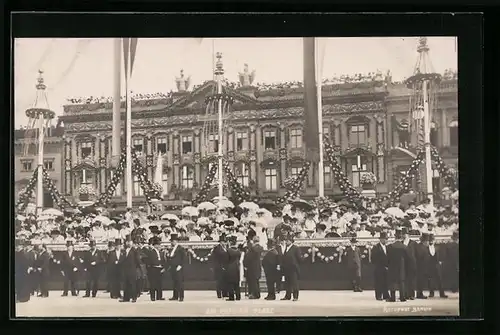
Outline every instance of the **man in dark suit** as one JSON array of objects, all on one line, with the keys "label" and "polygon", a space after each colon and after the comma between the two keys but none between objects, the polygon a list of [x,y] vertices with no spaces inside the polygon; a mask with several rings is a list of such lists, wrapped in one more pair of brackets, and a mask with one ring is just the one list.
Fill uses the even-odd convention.
[{"label": "man in dark suit", "polygon": [[45,298],[49,296],[48,285],[47,287],[50,277],[50,267],[51,257],[47,250],[46,245],[38,245],[37,247],[38,255],[34,263],[34,272],[36,273],[38,286],[40,290],[39,297],[43,297]]},{"label": "man in dark suit", "polygon": [[416,266],[416,274],[417,272],[416,281],[417,294],[416,297],[418,299],[427,299],[427,297],[423,294],[423,290],[427,283],[428,279],[428,273],[429,251],[429,234],[425,233],[422,233],[420,239],[420,243],[417,244],[415,248]]},{"label": "man in dark suit", "polygon": [[388,266],[388,277],[389,281],[390,297],[386,301],[392,302],[396,302],[396,289],[399,289],[399,297],[402,302],[406,301],[405,288],[405,273],[406,275],[405,266],[407,255],[406,248],[402,241],[403,237],[401,230],[396,230],[395,237],[396,241],[388,246],[387,250]]},{"label": "man in dark suit", "polygon": [[30,299],[31,288],[29,284],[29,270],[31,266],[30,262],[29,264],[28,252],[26,251],[25,244],[29,242],[18,240],[16,240],[15,265],[15,278],[16,302],[28,302]]},{"label": "man in dark suit", "polygon": [[109,244],[110,250],[108,251],[107,266],[107,272],[110,283],[109,285],[110,291],[110,297],[113,299],[117,299],[121,298],[122,273],[121,268],[123,260],[122,248],[122,244],[121,239],[116,239],[114,242],[110,240]]},{"label": "man in dark suit", "polygon": [[435,245],[435,239],[433,233],[429,237],[429,245],[428,249],[429,255],[428,269],[429,277],[429,297],[434,297],[434,290],[436,286],[440,294],[440,298],[448,298],[448,296],[446,295],[442,286],[442,265],[443,261],[446,257],[445,253],[445,249],[442,245],[438,246]]},{"label": "man in dark suit", "polygon": [[243,261],[243,265],[246,270],[246,278],[248,285],[249,299],[260,299],[260,290],[259,281],[261,277],[262,267],[261,260],[261,256],[263,249],[259,242],[258,236],[254,236],[251,242],[250,240],[247,247],[247,252],[245,253]]},{"label": "man in dark suit", "polygon": [[452,242],[446,244],[446,255],[445,264],[450,274],[451,284],[451,290],[454,294],[459,291],[459,231],[454,231],[452,235]]},{"label": "man in dark suit", "polygon": [[225,272],[225,282],[227,286],[228,296],[227,301],[241,300],[240,279],[240,263],[241,253],[237,247],[237,237],[233,235],[226,238],[229,243],[229,248],[227,249],[228,257],[228,263],[227,268]]},{"label": "man in dark suit", "polygon": [[29,270],[27,278],[27,284],[31,293],[29,294],[33,296],[38,289],[38,276],[35,270],[35,261],[36,263],[38,257],[38,253],[35,249],[35,247],[31,244],[31,240],[26,243],[25,249],[26,255],[29,265]]},{"label": "man in dark suit", "polygon": [[219,237],[219,245],[215,246],[212,252],[213,269],[216,283],[216,289],[217,297],[220,298],[226,297],[228,296],[226,287],[226,283],[224,281],[224,271],[226,271],[229,260],[229,255],[227,251],[228,247],[226,241],[226,237],[224,234]]},{"label": "man in dark suit", "polygon": [[137,284],[138,270],[140,270],[140,256],[136,249],[133,246],[133,242],[130,235],[127,235],[125,243],[125,249],[122,253],[123,257],[122,266],[123,279],[124,287],[123,299],[120,300],[120,302],[130,302],[135,303],[137,299]]},{"label": "man in dark suit", "polygon": [[84,266],[86,270],[87,279],[86,282],[86,294],[82,297],[90,297],[92,291],[92,297],[96,297],[97,292],[98,288],[98,282],[100,277],[101,271],[101,267],[103,263],[103,258],[100,251],[96,249],[96,244],[94,240],[90,240],[89,245],[90,249],[84,253]]},{"label": "man in dark suit", "polygon": [[374,278],[375,294],[376,300],[384,300],[389,299],[388,282],[388,268],[387,243],[387,232],[381,232],[379,238],[380,242],[373,247],[371,251],[371,261],[374,266]]},{"label": "man in dark suit", "polygon": [[297,301],[299,296],[299,285],[300,269],[300,265],[302,258],[301,253],[298,247],[294,245],[294,236],[291,234],[289,234],[286,239],[286,247],[282,257],[282,261],[283,273],[285,278],[286,296],[280,300],[289,300],[293,297],[293,301]]},{"label": "man in dark suit", "polygon": [[[136,282],[137,286],[137,290],[138,298],[142,295],[143,292],[150,292],[146,288],[148,279],[147,260],[150,248],[145,244],[145,239],[142,233],[142,228],[139,228],[139,233],[135,237],[135,245],[139,255],[141,261],[140,266],[139,275]],[[161,243],[161,238],[160,241]]]},{"label": "man in dark suit", "polygon": [[345,250],[342,256],[342,261],[347,268],[348,273],[351,281],[354,292],[363,292],[360,286],[361,280],[361,261],[359,248],[356,246],[357,240],[354,234],[350,239],[350,244]]},{"label": "man in dark suit", "polygon": [[170,268],[170,273],[173,283],[173,296],[169,300],[173,301],[177,300],[181,302],[184,301],[184,267],[186,256],[186,252],[184,248],[178,244],[179,234],[170,234],[172,250],[169,252],[168,259],[168,264]]},{"label": "man in dark suit", "polygon": [[164,253],[160,250],[161,244],[161,239],[155,237],[152,241],[153,247],[148,250],[146,261],[149,280],[150,284],[150,288],[149,292],[151,301],[158,301],[165,300],[163,297],[162,278],[165,271],[166,262]]},{"label": "man in dark suit", "polygon": [[268,239],[268,251],[262,260],[262,266],[264,270],[266,279],[267,291],[268,293],[264,300],[276,300],[276,286],[281,282],[280,261],[279,251],[277,249],[276,243],[272,239]]},{"label": "man in dark suit", "polygon": [[68,296],[68,289],[71,289],[72,296],[77,296],[78,294],[76,289],[78,276],[77,277],[78,272],[81,259],[78,257],[74,251],[74,247],[73,243],[70,239],[67,244],[67,251],[63,253],[60,263],[62,271],[61,271],[64,277],[64,287],[62,296]]},{"label": "man in dark suit", "polygon": [[417,244],[416,242],[410,239],[409,231],[407,227],[402,227],[403,241],[404,246],[405,244],[406,258],[405,270],[406,272],[405,277],[406,299],[415,300],[416,268],[415,248]]},{"label": "man in dark suit", "polygon": [[275,226],[274,233],[274,235],[273,235],[275,239],[278,239],[283,236],[289,231],[291,218],[288,214],[286,214],[282,216],[283,221],[279,223]]}]

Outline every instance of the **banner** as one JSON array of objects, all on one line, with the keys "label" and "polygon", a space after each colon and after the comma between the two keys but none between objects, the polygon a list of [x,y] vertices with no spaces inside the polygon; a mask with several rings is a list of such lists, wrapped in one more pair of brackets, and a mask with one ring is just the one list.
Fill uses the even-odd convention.
[{"label": "banner", "polygon": [[304,84],[304,123],[303,138],[306,148],[306,160],[313,162],[319,162],[319,138],[318,115],[317,88],[316,89],[315,38],[311,37],[303,38],[303,56]]}]

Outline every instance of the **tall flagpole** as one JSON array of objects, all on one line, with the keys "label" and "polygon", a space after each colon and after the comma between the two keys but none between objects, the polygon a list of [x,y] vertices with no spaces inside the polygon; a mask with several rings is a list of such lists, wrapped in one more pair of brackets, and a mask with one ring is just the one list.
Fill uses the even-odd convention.
[{"label": "tall flagpole", "polygon": [[222,61],[221,62],[222,55],[219,51],[216,55],[218,60],[216,64],[216,70],[214,71],[216,78],[217,83],[218,105],[218,143],[219,141],[218,150],[218,194],[220,200],[223,195],[223,145],[222,141],[223,135],[223,126],[222,103],[222,77],[224,73]]},{"label": "tall flagpole", "polygon": [[422,84],[423,88],[422,88],[424,111],[424,120],[423,118],[424,126],[424,131],[425,153],[425,161],[426,179],[426,183],[427,197],[430,201],[430,205],[433,206],[433,199],[432,176],[432,166],[431,155],[430,132],[430,113],[429,108],[428,81],[424,80]]},{"label": "tall flagpole", "polygon": [[320,55],[320,49],[319,42],[318,38],[314,38],[315,52],[315,67],[316,75],[315,73],[316,81],[317,96],[318,118],[319,144],[319,154],[318,173],[319,193],[319,197],[324,197],[324,158],[323,141],[324,143],[323,134],[323,129],[322,106],[322,94],[321,63],[319,53]]},{"label": "tall flagpole", "polygon": [[126,174],[127,196],[127,207],[132,208],[133,183],[132,174],[132,160],[131,149],[132,151],[131,135],[132,131],[131,122],[132,115],[131,100],[130,79],[131,75],[131,59],[130,48],[131,44],[129,41],[128,46],[128,50],[125,51],[128,55],[125,77],[126,103]]},{"label": "tall flagpole", "polygon": [[113,105],[112,124],[113,128],[112,133],[112,157],[118,164],[118,157],[120,156],[121,136],[121,68],[121,52],[122,54],[121,45],[121,38],[115,38],[113,42],[114,42],[114,51],[113,56],[114,70]]}]

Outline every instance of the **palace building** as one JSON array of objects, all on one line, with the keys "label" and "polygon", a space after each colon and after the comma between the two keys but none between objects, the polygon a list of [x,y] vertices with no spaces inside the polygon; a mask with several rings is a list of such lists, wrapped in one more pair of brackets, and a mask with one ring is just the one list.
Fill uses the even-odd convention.
[{"label": "palace building", "polygon": [[[334,78],[324,82],[322,90],[323,106],[323,132],[328,135],[343,169],[354,187],[359,187],[360,176],[365,172],[373,172],[377,178],[376,192],[385,195],[395,186],[401,175],[411,164],[419,139],[411,130],[410,97],[412,93],[405,84],[392,82],[390,74],[375,73],[364,76]],[[287,177],[297,175],[303,165],[305,154],[303,120],[304,99],[302,83],[290,82],[273,85],[253,85],[254,71],[251,75],[246,67],[237,84],[226,83],[226,92],[234,98],[234,103],[225,117],[224,139],[221,144],[226,158],[240,182],[254,194],[272,199],[285,193],[282,183]],[[159,155],[163,155],[162,182],[166,199],[189,200],[201,187],[208,172],[210,157],[216,155],[219,143],[216,127],[207,121],[206,97],[214,92],[217,82],[209,81],[190,89],[188,80],[183,73],[176,79],[178,91],[169,94],[135,95],[132,104],[132,143],[148,173],[148,178],[153,179]],[[63,194],[76,200],[78,189],[82,184],[92,185],[98,193],[103,192],[110,181],[113,172],[111,155],[112,131],[112,100],[90,98],[86,100],[71,100],[60,119],[64,124],[64,137],[55,145],[62,157],[61,181],[56,184]],[[458,140],[457,75],[447,70],[440,84],[432,114],[431,140],[447,164],[456,167],[458,163]],[[312,165],[304,187],[304,198],[317,197],[318,167]],[[340,195],[341,191],[333,179],[330,167],[325,163],[324,173],[325,195]],[[135,204],[145,203],[138,179],[134,179],[133,192]],[[125,189],[122,181],[113,201],[117,203],[125,203]],[[438,193],[443,186],[438,173],[434,171],[434,193]],[[121,123],[123,128],[125,116],[125,105],[122,101]],[[415,187],[425,187],[425,183],[416,182]]]}]

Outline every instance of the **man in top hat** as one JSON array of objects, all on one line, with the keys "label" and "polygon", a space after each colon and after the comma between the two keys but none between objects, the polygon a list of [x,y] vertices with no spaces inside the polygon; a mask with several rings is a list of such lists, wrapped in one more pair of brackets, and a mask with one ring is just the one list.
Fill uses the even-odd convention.
[{"label": "man in top hat", "polygon": [[173,285],[173,296],[169,300],[173,301],[177,300],[181,302],[184,300],[184,267],[186,256],[186,251],[182,246],[178,244],[179,238],[178,234],[171,234],[171,246],[172,248],[168,255],[168,264],[170,268],[170,274],[172,279]]},{"label": "man in top hat", "polygon": [[374,266],[374,278],[375,294],[376,300],[384,300],[389,299],[388,274],[388,268],[387,241],[388,237],[386,232],[380,232],[379,239],[379,243],[372,247],[371,256],[371,261]]},{"label": "man in top hat", "polygon": [[73,242],[69,240],[66,245],[67,245],[67,251],[63,253],[62,258],[60,261],[62,271],[61,271],[64,277],[64,287],[62,296],[68,296],[68,289],[71,289],[72,296],[76,296],[79,294],[77,292],[78,268],[80,265],[80,261],[84,262],[78,257],[74,251],[74,247]]},{"label": "man in top hat", "polygon": [[225,234],[222,234],[219,238],[219,244],[213,248],[211,256],[212,256],[212,261],[214,273],[216,284],[216,293],[218,298],[228,297],[226,286],[227,286],[224,280],[225,272],[227,268],[229,261],[228,247]]},{"label": "man in top hat", "polygon": [[429,250],[429,233],[422,233],[420,237],[420,243],[417,244],[415,248],[416,268],[416,287],[417,291],[416,298],[419,299],[427,299],[427,297],[423,295],[423,290],[428,280],[428,274]]},{"label": "man in top hat", "polygon": [[403,243],[403,235],[401,230],[396,230],[395,237],[396,241],[389,245],[387,249],[388,269],[388,276],[390,296],[386,301],[392,302],[396,302],[396,289],[399,289],[399,295],[400,301],[404,302],[406,301],[405,278],[406,274],[405,267],[405,263],[407,256],[406,247]]},{"label": "man in top hat", "polygon": [[402,241],[405,246],[406,255],[405,268],[406,273],[405,277],[406,299],[415,300],[416,278],[416,267],[415,248],[417,244],[416,242],[410,239],[409,231],[406,225],[401,230],[403,237],[403,241]]},{"label": "man in top hat", "polygon": [[29,282],[29,269],[31,266],[27,251],[25,249],[27,242],[24,240],[16,239],[15,267],[16,293],[16,302],[27,302],[30,300],[31,292],[31,288]]},{"label": "man in top hat", "polygon": [[330,229],[330,232],[326,233],[325,238],[340,238],[341,236],[337,231],[337,226],[333,225],[332,225]]},{"label": "man in top hat", "polygon": [[51,257],[47,249],[46,245],[41,244],[36,247],[38,255],[34,263],[34,272],[36,275],[36,283],[39,288],[40,292],[39,297],[44,297],[44,298],[49,296],[48,284],[50,277],[50,267]]},{"label": "man in top hat", "polygon": [[262,246],[259,243],[259,236],[255,236],[248,242],[247,249],[243,261],[243,265],[246,270],[246,278],[248,285],[249,299],[260,299],[260,290],[259,281],[261,277],[262,268],[261,257],[263,250]]},{"label": "man in top hat", "polygon": [[277,249],[278,245],[275,240],[269,238],[268,243],[268,250],[262,260],[262,266],[264,270],[266,281],[267,291],[268,293],[264,300],[276,300],[276,291],[280,292],[279,291],[281,283],[280,255]]},{"label": "man in top hat", "polygon": [[229,247],[227,251],[228,255],[228,263],[227,268],[225,272],[225,282],[227,286],[228,299],[225,300],[230,301],[241,300],[240,281],[240,263],[241,253],[237,247],[237,240],[236,236],[232,235],[227,237]]},{"label": "man in top hat", "polygon": [[178,237],[177,236],[176,241],[189,241],[189,236],[187,236],[187,232],[186,229],[180,227]]},{"label": "man in top hat", "polygon": [[451,290],[454,294],[459,291],[459,231],[455,230],[452,234],[452,241],[446,244],[446,260],[445,264],[450,274],[451,284]]},{"label": "man in top hat", "polygon": [[101,271],[101,267],[103,263],[103,258],[101,253],[96,247],[96,243],[94,239],[89,242],[89,250],[85,251],[83,258],[84,260],[84,265],[86,272],[87,277],[86,284],[86,293],[83,297],[89,297],[92,292],[92,297],[96,297],[97,292],[98,288],[98,282],[100,277]]},{"label": "man in top hat", "polygon": [[444,258],[444,251],[446,250],[440,248],[435,245],[435,238],[433,234],[429,234],[429,245],[428,249],[429,253],[428,272],[429,276],[429,297],[434,297],[434,289],[437,288],[439,292],[441,298],[448,298],[448,296],[446,295],[442,286],[442,265]]},{"label": "man in top hat", "polygon": [[352,286],[354,292],[363,292],[360,286],[361,280],[361,260],[359,248],[356,246],[357,242],[355,233],[352,233],[350,240],[350,244],[344,251],[341,258],[342,263],[346,266]]},{"label": "man in top hat", "polygon": [[124,287],[123,291],[123,299],[120,300],[120,302],[130,302],[135,303],[137,299],[137,280],[141,262],[139,253],[135,247],[132,239],[130,235],[127,235],[125,241],[125,248],[122,252],[123,259],[121,264],[123,276],[123,283]]},{"label": "man in top hat", "polygon": [[121,266],[123,261],[122,247],[122,243],[121,239],[116,239],[114,242],[110,241],[108,245],[110,250],[108,251],[107,264],[107,271],[109,283],[109,287],[110,297],[113,299],[117,299],[121,298],[122,274]]},{"label": "man in top hat", "polygon": [[286,239],[286,245],[283,254],[281,262],[285,279],[286,295],[280,300],[289,300],[293,297],[293,301],[297,301],[299,296],[299,285],[300,269],[300,265],[302,258],[301,253],[299,249],[294,243],[294,238],[293,234],[289,234]]},{"label": "man in top hat", "polygon": [[147,269],[150,286],[149,292],[151,301],[158,301],[165,300],[163,297],[162,278],[166,268],[166,263],[165,254],[160,249],[161,245],[161,241],[159,237],[154,237],[152,241],[152,245],[153,247],[148,250],[146,261],[147,265]]},{"label": "man in top hat", "polygon": [[138,272],[138,277],[136,282],[137,284],[137,292],[139,298],[143,292],[150,292],[146,289],[148,278],[147,261],[149,250],[150,250],[148,246],[145,242],[145,238],[143,234],[143,228],[138,228],[137,233],[135,237],[135,247],[139,255],[141,261],[140,264],[140,269]]}]

